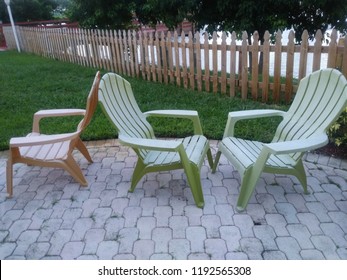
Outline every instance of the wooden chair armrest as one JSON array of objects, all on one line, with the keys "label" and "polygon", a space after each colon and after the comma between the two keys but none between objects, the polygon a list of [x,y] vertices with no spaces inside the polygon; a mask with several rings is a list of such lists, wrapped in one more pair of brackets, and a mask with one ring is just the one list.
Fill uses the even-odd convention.
[{"label": "wooden chair armrest", "polygon": [[45,135],[26,137],[15,137],[10,139],[10,146],[11,148],[16,147],[31,146],[49,144],[66,141],[73,139],[79,133],[66,133],[68,134],[63,134]]},{"label": "wooden chair armrest", "polygon": [[46,110],[41,110],[35,113],[33,119],[33,125],[32,132],[37,133],[41,132],[40,131],[39,127],[39,123],[42,118],[51,117],[73,116],[77,116],[79,115],[83,116],[85,114],[86,110],[82,109],[50,109]]}]

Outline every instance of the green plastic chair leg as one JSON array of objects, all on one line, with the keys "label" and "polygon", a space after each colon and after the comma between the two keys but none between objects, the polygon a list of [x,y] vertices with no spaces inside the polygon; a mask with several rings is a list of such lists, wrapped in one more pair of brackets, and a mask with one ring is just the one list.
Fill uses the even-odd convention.
[{"label": "green plastic chair leg", "polygon": [[238,198],[236,210],[240,212],[244,211],[250,199],[250,198],[254,191],[257,182],[261,173],[253,168],[251,168],[245,171],[242,179],[240,193]]},{"label": "green plastic chair leg", "polygon": [[217,167],[220,159],[221,153],[221,151],[218,151],[216,154],[214,163],[213,164],[212,169],[212,173],[215,173]]},{"label": "green plastic chair leg", "polygon": [[185,170],[186,174],[191,190],[196,206],[200,208],[203,208],[204,204],[204,200],[201,182],[199,168],[195,165],[191,164],[191,166],[190,170]]},{"label": "green plastic chair leg", "polygon": [[131,186],[129,190],[129,192],[133,193],[136,187],[136,186],[141,179],[146,173],[147,172],[144,172],[146,167],[144,163],[139,159],[138,160],[135,167],[131,181]]},{"label": "green plastic chair leg", "polygon": [[309,194],[309,192],[307,188],[307,179],[306,174],[302,160],[299,160],[298,164],[295,167],[295,171],[296,171],[294,175],[297,177],[303,187],[304,191],[305,194]]}]

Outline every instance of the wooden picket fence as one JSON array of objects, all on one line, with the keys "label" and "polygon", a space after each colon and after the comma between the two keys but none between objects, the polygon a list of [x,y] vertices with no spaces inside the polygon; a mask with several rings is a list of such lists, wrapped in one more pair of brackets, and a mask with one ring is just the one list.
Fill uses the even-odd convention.
[{"label": "wooden picket fence", "polygon": [[[231,35],[224,32],[219,37],[215,31],[212,38],[198,32],[189,34],[173,32],[154,32],[146,33],[134,31],[96,30],[73,28],[61,28],[17,27],[22,51],[28,52],[55,59],[79,64],[84,66],[102,69],[120,74],[167,84],[171,83],[180,86],[197,90],[224,94],[232,97],[238,96],[244,99],[250,98],[264,102],[290,102],[296,92],[298,81],[309,73],[322,68],[330,67],[340,69],[347,77],[347,38],[342,39],[338,37],[336,29],[332,31],[329,40],[329,44],[324,44],[323,35],[320,30],[317,31],[314,43],[310,43],[309,37],[306,31],[302,34],[302,45],[295,45],[293,30],[288,33],[287,43],[283,44],[282,32],[277,32],[274,43],[271,42],[269,32],[265,32],[264,41],[261,45],[257,31],[252,36],[252,44],[248,44],[248,34],[244,31],[239,41],[234,31]],[[11,28],[3,28],[8,48],[16,48]],[[264,58],[259,72],[260,54]]]}]

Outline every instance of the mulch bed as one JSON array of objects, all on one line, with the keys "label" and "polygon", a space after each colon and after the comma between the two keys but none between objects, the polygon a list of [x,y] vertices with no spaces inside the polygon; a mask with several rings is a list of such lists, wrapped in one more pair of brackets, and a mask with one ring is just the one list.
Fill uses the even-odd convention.
[{"label": "mulch bed", "polygon": [[347,160],[347,144],[341,145],[339,147],[332,143],[330,143],[325,146],[321,148],[314,151],[312,152],[315,153],[331,156],[333,157]]}]

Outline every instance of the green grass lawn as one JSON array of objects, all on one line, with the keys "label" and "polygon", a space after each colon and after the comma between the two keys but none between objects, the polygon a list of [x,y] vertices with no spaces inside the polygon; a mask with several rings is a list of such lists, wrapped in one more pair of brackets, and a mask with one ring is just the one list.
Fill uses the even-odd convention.
[{"label": "green grass lawn", "polygon": [[[23,136],[31,131],[33,113],[41,109],[60,108],[85,108],[86,99],[95,74],[98,69],[94,69],[41,57],[35,55],[20,53],[13,51],[0,52],[0,150],[8,150],[9,138],[17,136]],[[140,108],[144,111],[159,109],[189,109],[198,110],[205,135],[210,139],[221,139],[227,119],[228,111],[268,108],[273,108],[286,110],[287,106],[267,105],[211,93],[199,92],[178,87],[174,85],[166,85],[128,77],[124,77],[131,83]],[[279,122],[279,118],[263,119],[240,122],[236,128],[236,134],[241,137],[257,139],[263,141],[271,140],[274,129]],[[98,108],[89,127],[82,133],[82,140],[108,139],[117,137],[117,132],[104,115],[102,110]],[[151,118],[157,137],[181,137],[192,133],[192,125],[187,121],[167,119],[157,119]],[[41,131],[47,134],[73,131],[79,119],[75,117],[45,119],[41,121]]]}]

